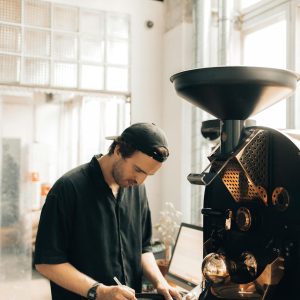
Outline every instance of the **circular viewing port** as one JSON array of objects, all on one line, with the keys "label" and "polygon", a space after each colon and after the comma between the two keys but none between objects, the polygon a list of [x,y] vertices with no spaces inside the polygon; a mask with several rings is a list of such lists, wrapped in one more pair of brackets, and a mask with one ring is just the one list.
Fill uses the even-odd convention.
[{"label": "circular viewing port", "polygon": [[238,227],[241,231],[247,231],[250,229],[252,222],[251,213],[249,209],[245,207],[241,207],[237,210],[236,215],[236,223]]},{"label": "circular viewing port", "polygon": [[286,210],[289,206],[289,201],[290,203],[289,196],[289,195],[286,189],[282,187],[278,187],[276,188],[275,188],[272,194],[272,203],[275,207],[277,210],[282,212]]}]

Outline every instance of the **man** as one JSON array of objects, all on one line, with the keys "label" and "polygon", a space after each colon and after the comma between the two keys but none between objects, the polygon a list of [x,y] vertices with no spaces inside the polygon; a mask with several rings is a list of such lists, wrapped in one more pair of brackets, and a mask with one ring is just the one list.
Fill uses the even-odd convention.
[{"label": "man", "polygon": [[[164,132],[154,124],[144,123],[136,123],[127,128],[111,145],[108,154],[93,157],[90,163],[78,167],[63,175],[54,185],[50,191],[42,210],[37,236],[35,254],[35,265],[37,270],[51,281],[52,300],[100,299],[105,300],[135,300],[135,292],[141,292],[142,275],[149,279],[160,294],[164,295],[166,299],[170,300],[172,296],[180,300],[180,294],[167,283],[157,267],[150,245],[151,235],[151,217],[145,187],[143,183],[147,176],[155,174],[160,168],[169,155],[166,138]],[[114,277],[119,279],[122,285],[116,285]]]}]

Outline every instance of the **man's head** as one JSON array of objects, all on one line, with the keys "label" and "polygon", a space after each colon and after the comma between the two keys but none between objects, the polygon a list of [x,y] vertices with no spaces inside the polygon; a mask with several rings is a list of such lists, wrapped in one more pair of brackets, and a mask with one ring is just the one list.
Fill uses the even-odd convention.
[{"label": "man's head", "polygon": [[110,146],[108,155],[113,157],[112,176],[117,184],[124,187],[143,183],[148,175],[154,175],[161,166],[163,162],[167,159],[169,152],[167,146],[167,142],[165,133],[160,128],[153,124],[149,123],[136,123],[125,129],[121,135],[114,138],[114,142]]},{"label": "man's head", "polygon": [[113,154],[115,147],[119,144],[120,151],[124,159],[125,158],[129,157],[136,151],[140,151],[154,159],[159,162],[163,162],[168,158],[169,154],[166,135],[159,127],[152,123],[135,123],[124,130],[120,136],[113,138],[114,140],[109,149],[109,155]]}]

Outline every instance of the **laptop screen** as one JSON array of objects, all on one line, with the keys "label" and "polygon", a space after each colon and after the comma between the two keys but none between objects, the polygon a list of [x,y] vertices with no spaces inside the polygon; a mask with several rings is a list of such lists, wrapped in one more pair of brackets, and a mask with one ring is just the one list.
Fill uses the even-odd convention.
[{"label": "laptop screen", "polygon": [[193,225],[184,223],[181,224],[174,247],[168,270],[166,275],[166,279],[174,283],[178,286],[189,291],[201,283],[202,279],[202,275],[203,247],[203,228],[198,226]]}]

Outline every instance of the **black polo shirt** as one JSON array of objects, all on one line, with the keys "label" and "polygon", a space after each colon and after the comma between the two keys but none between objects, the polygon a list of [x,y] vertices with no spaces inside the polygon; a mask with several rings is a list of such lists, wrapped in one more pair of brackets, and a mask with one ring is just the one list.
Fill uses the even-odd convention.
[{"label": "black polo shirt", "polygon": [[[105,181],[96,156],[89,163],[78,167],[59,178],[50,191],[43,207],[37,235],[35,253],[35,264],[58,264],[68,262],[83,273],[106,285],[115,285],[113,279],[114,275],[123,283],[140,292],[142,275],[141,260],[142,253],[151,251],[150,241],[151,237],[151,217],[144,185],[125,188],[120,189],[116,200]],[[80,296],[70,292],[51,282],[52,299],[61,300],[86,299]]]}]

